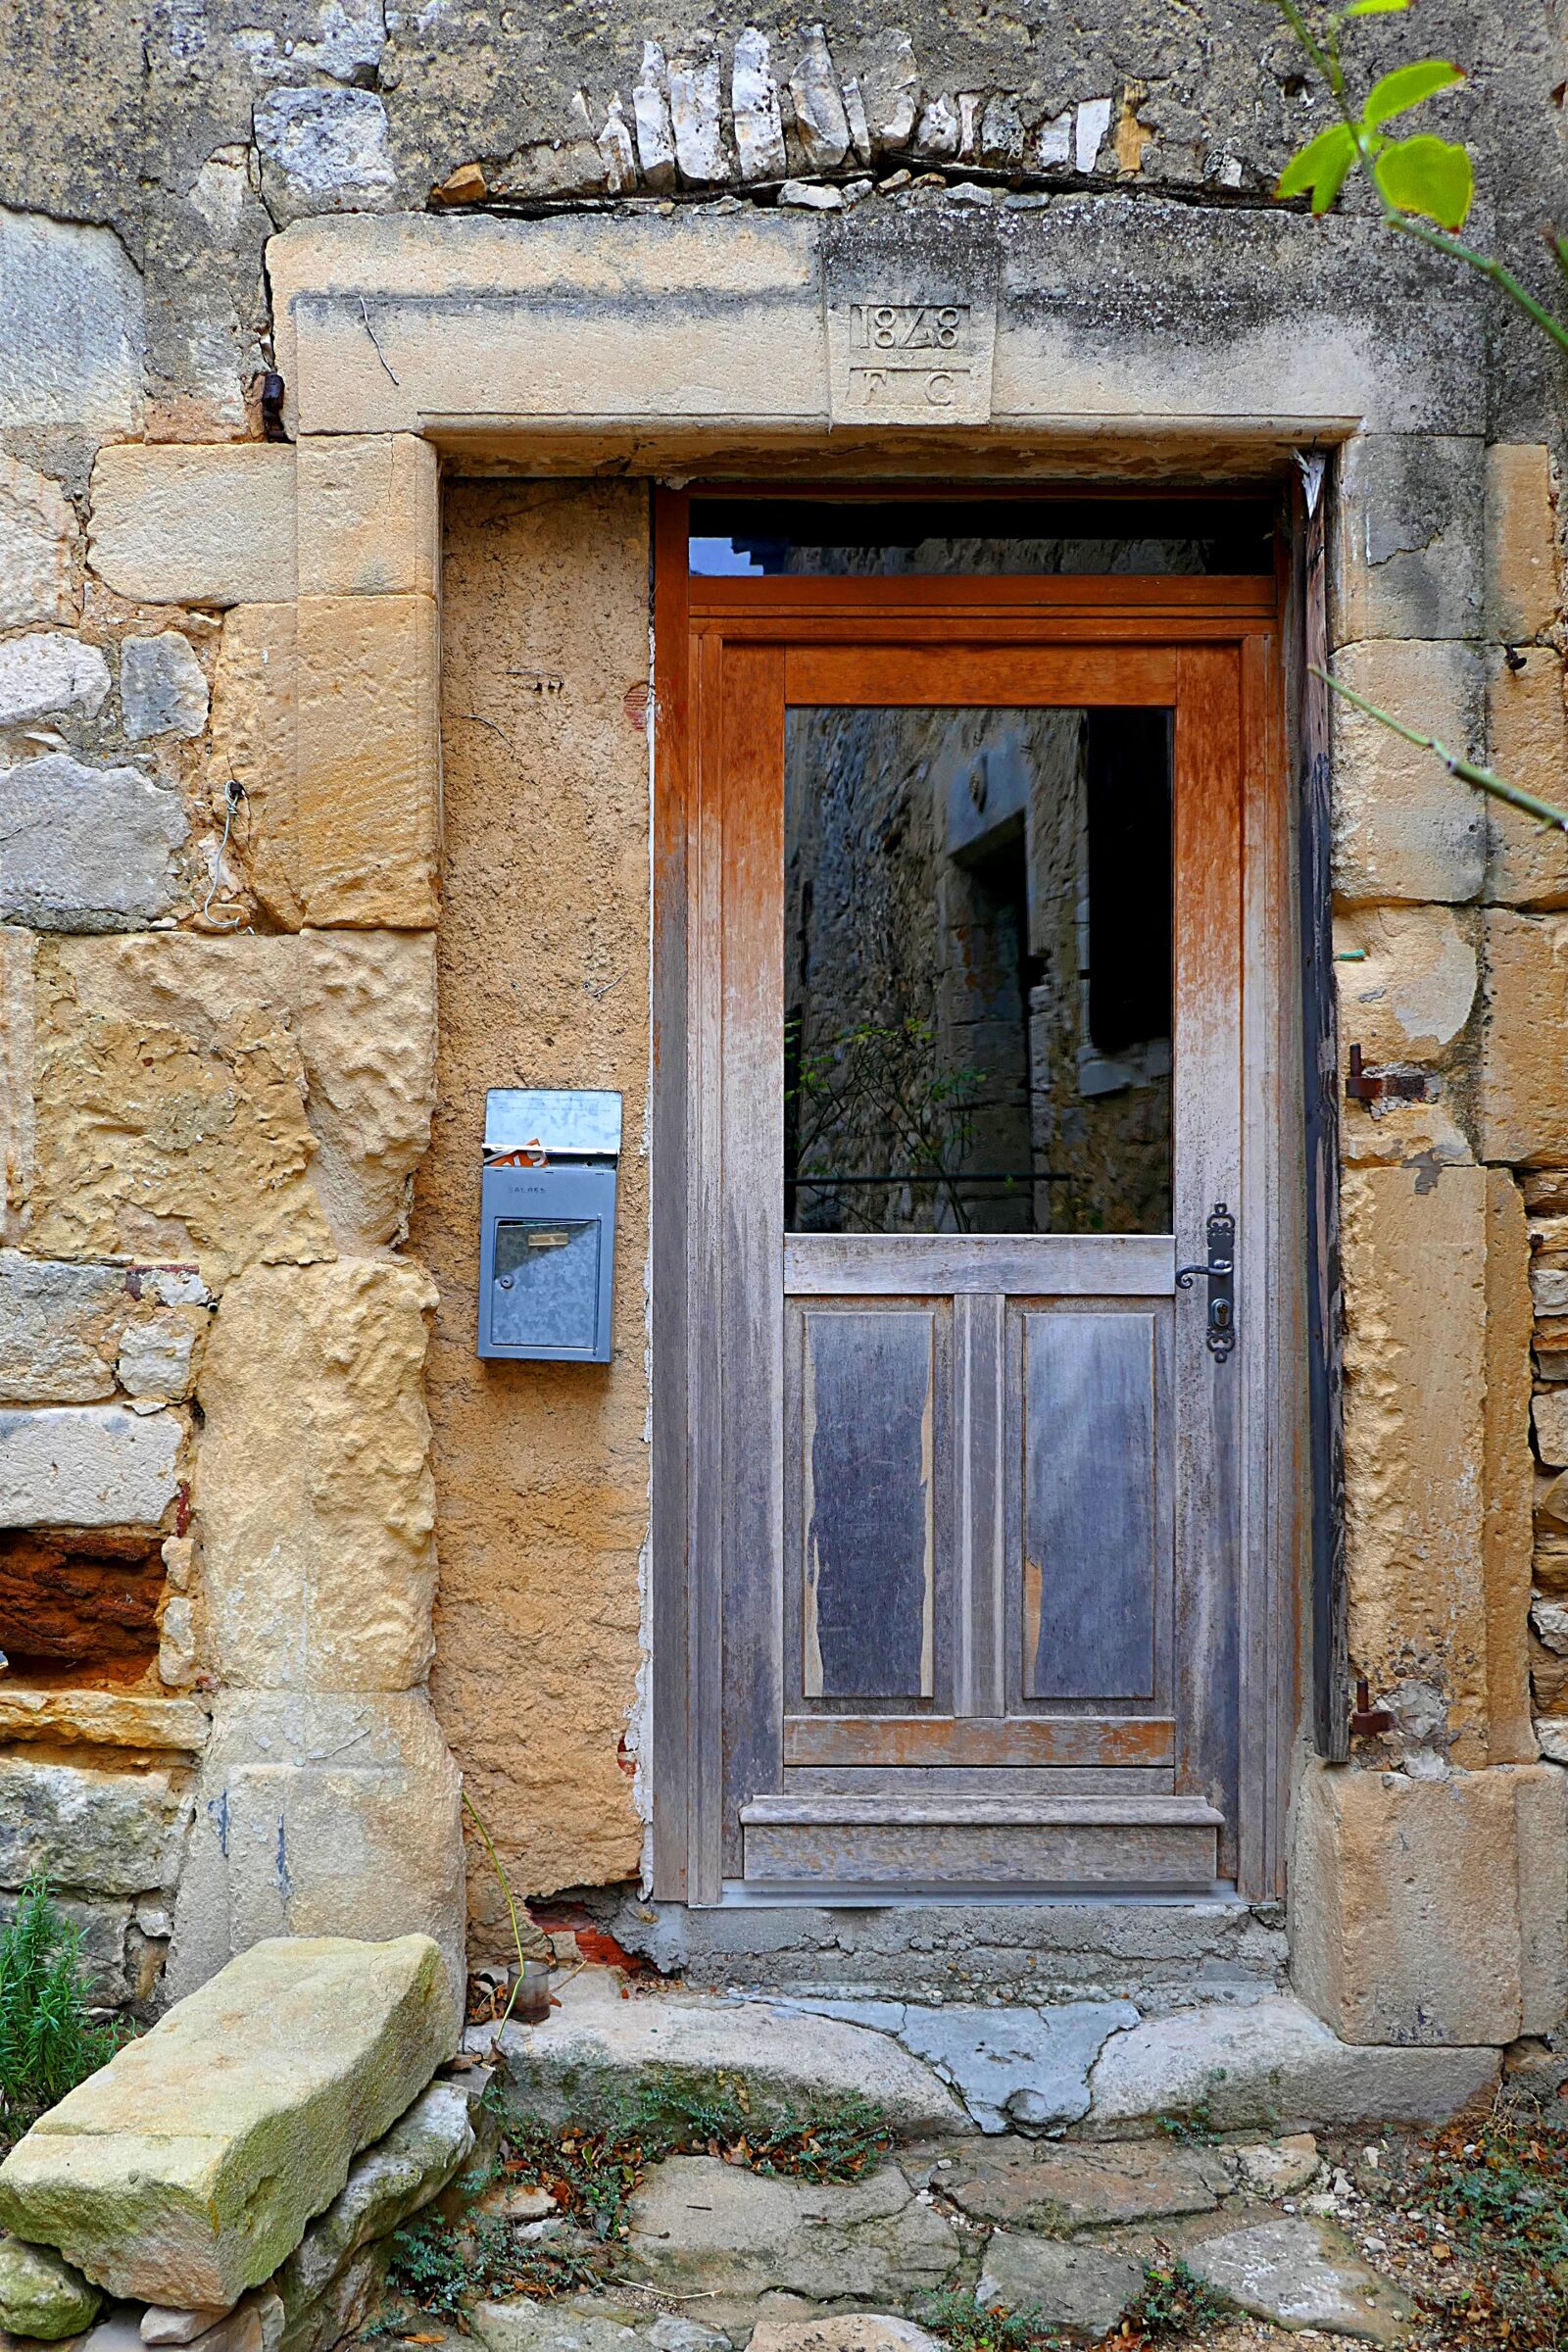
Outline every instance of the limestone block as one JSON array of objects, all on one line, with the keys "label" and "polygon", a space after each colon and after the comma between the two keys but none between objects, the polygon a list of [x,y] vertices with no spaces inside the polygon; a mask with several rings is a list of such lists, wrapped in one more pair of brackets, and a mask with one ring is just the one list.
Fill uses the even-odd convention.
[{"label": "limestone block", "polygon": [[1131,2254],[1092,2244],[1069,2244],[1028,2233],[997,2231],[985,2247],[974,2302],[988,2314],[1000,2308],[1015,2314],[1028,2313],[1030,2325],[1052,2328],[1068,2328],[1095,2340],[1110,2333],[1124,2309],[1144,2286],[1145,2263]]},{"label": "limestone block", "polygon": [[1487,1182],[1483,1437],[1483,1594],[1487,1662],[1487,1759],[1492,1763],[1534,1761],[1539,1749],[1531,1718],[1527,1618],[1532,1570],[1534,1470],[1530,1446],[1532,1304],[1529,1280],[1530,1244],[1521,1193],[1507,1170],[1490,1169]]},{"label": "limestone block", "polygon": [[360,2248],[385,2235],[433,2199],[459,2172],[476,2144],[467,2092],[458,2082],[438,2081],[431,2083],[383,2135],[355,2158],[344,2186],[332,2203],[309,2224],[300,2243],[271,2280],[290,2326],[310,2302],[322,2295]]},{"label": "limestone block", "polygon": [[[1489,763],[1500,777],[1558,807],[1568,808],[1568,716],[1565,712],[1565,674],[1562,657],[1551,647],[1528,647],[1518,652],[1494,651],[1490,658],[1488,699]],[[1487,803],[1489,833],[1488,897],[1505,904],[1541,908],[1568,908],[1568,837],[1544,829],[1539,821],[1494,799]]]},{"label": "limestone block", "polygon": [[1312,2330],[1392,2347],[1404,2343],[1418,2315],[1410,2296],[1362,2260],[1350,2236],[1321,2217],[1296,2216],[1272,2219],[1208,2239],[1191,2250],[1195,2274],[1239,2310],[1289,2329]]},{"label": "limestone block", "polygon": [[103,2303],[103,2294],[50,2248],[30,2245],[16,2237],[0,2238],[0,2325],[10,2333],[52,2342],[81,2332],[91,2325]]},{"label": "limestone block", "polygon": [[1297,1798],[1292,1901],[1293,1976],[1298,1989],[1341,2037],[1354,2043],[1503,2045],[1525,2032],[1554,2031],[1565,2004],[1563,1946],[1568,1931],[1568,1774],[1550,1764],[1500,1766],[1430,1780],[1312,1762]]},{"label": "limestone block", "polygon": [[1487,909],[1483,926],[1483,997],[1486,1020],[1477,1093],[1480,1151],[1486,1159],[1519,1165],[1568,1162],[1568,917]]},{"label": "limestone block", "polygon": [[342,2190],[355,2153],[386,2132],[452,2049],[457,2020],[439,1951],[427,1936],[409,1935],[381,1943],[310,1936],[265,1943],[236,1959],[46,2115],[0,2165],[0,2221],[35,2241],[54,2244],[110,2292],[175,2307],[227,2307],[294,2251],[308,2220]]},{"label": "limestone block", "polygon": [[0,628],[20,627],[38,622],[69,624],[76,615],[76,603],[72,584],[72,550],[77,527],[70,503],[54,481],[0,453]]},{"label": "limestone block", "polygon": [[437,458],[433,445],[421,436],[404,433],[381,436],[329,435],[305,437],[297,444],[299,593],[308,597],[387,594],[433,596],[438,592],[439,529]]},{"label": "limestone block", "polygon": [[32,933],[0,924],[0,1233],[15,1240],[24,1222],[31,1188],[33,1157],[32,1061],[35,938]]},{"label": "limestone block", "polygon": [[1345,1383],[1346,1536],[1351,1663],[1380,1692],[1412,1676],[1429,1684],[1459,1761],[1486,1762],[1489,1674],[1485,1578],[1486,1503],[1477,1470],[1486,1445],[1487,1171],[1463,1167],[1347,1170],[1342,1191],[1346,1309]]},{"label": "limestone block", "polygon": [[1465,920],[1445,906],[1360,908],[1341,916],[1334,925],[1336,953],[1360,952],[1360,960],[1336,963],[1342,1051],[1359,1043],[1369,1064],[1441,1062],[1469,1020],[1477,987],[1477,952]]},{"label": "limestone block", "polygon": [[121,1406],[92,1404],[0,1410],[0,1527],[157,1527],[177,1493],[179,1450],[185,1431],[183,1419],[172,1411],[139,1415]]},{"label": "limestone block", "polygon": [[16,1890],[42,1874],[56,1887],[90,1896],[134,1895],[172,1886],[178,1875],[181,1844],[189,1824],[188,1775],[166,1765],[143,1771],[109,1769],[7,1756],[0,1758],[0,1886]]},{"label": "limestone block", "polygon": [[220,801],[229,778],[237,779],[246,793],[246,825],[230,853],[267,914],[283,928],[297,928],[303,919],[297,886],[296,792],[295,787],[297,693],[295,607],[292,602],[236,606],[225,616],[213,688],[211,753],[207,778],[215,801]]},{"label": "limestone block", "polygon": [[1200,2115],[1205,2124],[1222,2132],[1263,2125],[1271,2131],[1441,2121],[1492,2098],[1499,2077],[1494,2048],[1351,2046],[1294,1997],[1272,1996],[1238,2006],[1218,2002],[1152,2018],[1109,2041],[1092,2073],[1089,2132],[1107,2137],[1125,2136],[1128,2125],[1153,2127],[1159,2119]]},{"label": "limestone block", "polygon": [[422,1380],[427,1322],[439,1297],[423,1269],[396,1261],[346,1259],[309,1269],[254,1267],[229,1286],[208,1343],[198,1394],[206,1419],[194,1494],[204,1532],[204,1587],[220,1678],[231,1687],[278,1690],[398,1690],[421,1682],[432,1654],[430,1614],[435,1586],[435,1505]]},{"label": "limestone block", "polygon": [[146,319],[142,278],[113,229],[53,220],[43,210],[23,212],[0,208],[0,427],[78,426],[106,433],[132,433],[140,429]]},{"label": "limestone block", "polygon": [[92,472],[89,564],[111,587],[132,601],[224,606],[288,598],[295,594],[295,452],[285,445],[239,441],[225,444],[109,445],[100,451]]},{"label": "limestone block", "polygon": [[205,1744],[210,1724],[204,1709],[191,1699],[148,1696],[136,1690],[35,1688],[0,1680],[0,1742],[27,1741],[139,1749],[196,1755]]},{"label": "limestone block", "polygon": [[23,1403],[85,1403],[112,1396],[115,1387],[115,1358],[130,1303],[122,1267],[38,1260],[11,1250],[0,1251],[0,1398]]},{"label": "limestone block", "polygon": [[1348,444],[1340,460],[1333,541],[1332,632],[1337,646],[1367,639],[1441,640],[1478,636],[1482,610],[1484,484],[1483,445],[1479,438],[1425,434],[1363,434]]},{"label": "limestone block", "polygon": [[1557,1388],[1537,1393],[1532,1402],[1532,1426],[1542,1463],[1548,1469],[1560,1470],[1568,1466],[1568,1390]]},{"label": "limestone block", "polygon": [[340,210],[365,211],[389,208],[396,190],[396,169],[389,149],[388,120],[384,103],[373,90],[356,88],[286,88],[273,91],[255,109],[255,134],[262,161],[264,193],[275,220]]},{"label": "limestone block", "polygon": [[259,1260],[301,1263],[377,1248],[402,1232],[409,1177],[427,1146],[434,1086],[434,948],[428,934],[302,934],[74,941],[61,947],[40,980],[36,1051],[38,1138],[32,1247],[70,1256],[130,1252],[196,1259],[217,1288],[239,1266]]},{"label": "limestone block", "polygon": [[437,612],[430,596],[302,597],[297,615],[298,681],[295,831],[296,886],[305,921],[315,924],[412,929],[433,926],[437,919],[440,814],[439,670]]},{"label": "limestone block", "polygon": [[59,751],[0,771],[0,918],[44,930],[96,932],[137,929],[172,908],[178,888],[172,859],[190,830],[179,795],[131,766],[94,767]]},{"label": "limestone block", "polygon": [[1552,628],[1561,607],[1560,586],[1557,578],[1550,451],[1543,444],[1493,444],[1486,452],[1486,620],[1488,635],[1496,643],[1521,644]]},{"label": "limestone block", "polygon": [[1568,1886],[1568,1773],[1556,1762],[1540,1762],[1515,1775],[1515,1821],[1518,1843],[1518,1893],[1521,1938],[1522,2034],[1529,2035],[1556,2035],[1568,2014],[1568,1937],[1565,1934],[1565,1889]]},{"label": "limestone block", "polygon": [[178,1401],[190,1393],[196,1333],[192,1325],[173,1313],[155,1316],[125,1332],[117,1360],[117,1378],[122,1391],[138,1399],[164,1402]]},{"label": "limestone block", "polygon": [[195,1826],[179,1882],[168,1982],[175,1998],[212,1977],[231,1955],[268,1936],[347,1934],[382,1938],[418,1931],[434,1936],[444,1954],[455,2009],[465,1986],[461,1784],[428,1701],[421,1691],[362,1695],[237,1692],[219,1697],[198,1786]]},{"label": "limestone block", "polygon": [[437,1042],[436,953],[434,933],[304,931],[297,946],[298,1023],[308,1087],[308,1116],[319,1149],[313,1172],[318,1198],[337,1246],[346,1253],[401,1239],[406,1230],[411,1177],[428,1147],[434,1102]]},{"label": "limestone block", "polygon": [[628,2252],[647,2269],[651,2284],[663,2293],[705,2294],[751,2303],[771,2290],[820,2301],[844,2299],[915,2308],[952,2277],[958,2265],[961,2244],[951,2222],[931,2205],[919,2203],[899,2167],[889,2164],[848,2185],[813,2188],[802,2180],[771,2178],[708,2157],[677,2156],[650,2169],[628,2203]]},{"label": "limestone block", "polygon": [[[1334,889],[1342,902],[1402,900],[1456,903],[1475,898],[1482,887],[1487,833],[1480,796],[1457,784],[1429,753],[1406,744],[1378,723],[1340,703],[1335,710]],[[1472,756],[1480,751],[1483,726],[1483,669],[1476,651],[1458,642],[1406,642],[1391,639],[1365,641],[1346,647],[1336,659],[1336,671],[1345,683],[1383,710],[1440,738],[1451,750]]]},{"label": "limestone block", "polygon": [[54,715],[96,716],[108,696],[111,682],[107,662],[99,648],[65,632],[48,632],[0,641],[0,727],[10,728]]},{"label": "limestone block", "polygon": [[207,721],[210,695],[203,670],[189,640],[177,631],[165,631],[155,636],[127,638],[122,649],[121,693],[123,731],[127,740],[136,741],[171,733],[188,737],[200,736]]},{"label": "limestone block", "polygon": [[[662,2099],[715,2096],[742,2076],[758,2114],[785,2114],[851,2089],[877,2105],[901,2136],[945,2138],[967,2130],[966,2112],[935,2070],[890,2034],[847,2018],[810,2015],[760,2003],[734,2004],[676,1996],[652,2004],[622,2002],[607,1972],[591,1969],[569,1980],[547,2020],[537,2026],[508,2025],[502,2042],[506,2066],[500,2087],[509,2109],[555,2123],[594,2124],[622,2109],[629,2097],[647,2097],[657,2112]],[[888,2004],[891,2018],[902,2016],[902,2004]]]}]

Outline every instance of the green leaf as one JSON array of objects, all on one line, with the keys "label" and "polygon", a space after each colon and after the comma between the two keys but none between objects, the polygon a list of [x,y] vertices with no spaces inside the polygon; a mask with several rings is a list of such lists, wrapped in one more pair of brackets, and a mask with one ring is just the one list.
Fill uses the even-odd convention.
[{"label": "green leaf", "polygon": [[1435,94],[1466,79],[1463,72],[1449,61],[1433,58],[1405,65],[1381,77],[1371,88],[1363,107],[1362,120],[1368,129],[1373,129]]},{"label": "green leaf", "polygon": [[1430,219],[1446,229],[1455,230],[1464,223],[1473,198],[1475,177],[1466,148],[1426,133],[1390,144],[1377,159],[1374,170],[1384,194],[1398,211]]},{"label": "green leaf", "polygon": [[1282,199],[1311,191],[1313,213],[1323,214],[1333,205],[1356,157],[1355,138],[1347,124],[1339,123],[1326,128],[1298,153],[1287,166],[1278,182],[1276,193]]},{"label": "green leaf", "polygon": [[1410,0],[1352,0],[1352,4],[1344,10],[1343,15],[1348,19],[1394,13],[1401,13],[1410,7]]}]

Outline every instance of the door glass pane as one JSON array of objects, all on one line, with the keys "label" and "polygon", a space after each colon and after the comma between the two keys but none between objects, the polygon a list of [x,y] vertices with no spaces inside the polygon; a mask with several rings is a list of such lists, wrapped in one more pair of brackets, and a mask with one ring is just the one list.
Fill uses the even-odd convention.
[{"label": "door glass pane", "polygon": [[811,707],[786,714],[786,1225],[802,1232],[1168,1233],[1171,1222],[1172,832],[1169,710]]},{"label": "door glass pane", "polygon": [[736,497],[694,497],[690,511],[690,571],[697,576],[878,576],[1085,574],[1255,574],[1273,571],[1275,513],[1269,501],[1255,498],[1026,498],[1011,494],[1003,498],[821,499]]}]

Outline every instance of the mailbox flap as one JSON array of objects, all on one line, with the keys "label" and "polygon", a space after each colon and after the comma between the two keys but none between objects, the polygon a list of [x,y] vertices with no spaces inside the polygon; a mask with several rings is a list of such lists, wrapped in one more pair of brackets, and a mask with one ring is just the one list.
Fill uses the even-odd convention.
[{"label": "mailbox flap", "polygon": [[621,1145],[622,1098],[618,1092],[586,1090],[496,1089],[487,1090],[484,1146],[486,1158],[516,1152],[543,1154],[545,1159],[615,1159]]}]

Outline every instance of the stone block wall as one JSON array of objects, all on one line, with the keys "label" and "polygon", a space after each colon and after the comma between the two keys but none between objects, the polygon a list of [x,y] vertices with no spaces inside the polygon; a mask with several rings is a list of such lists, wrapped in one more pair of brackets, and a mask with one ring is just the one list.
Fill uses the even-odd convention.
[{"label": "stone block wall", "polygon": [[[909,200],[933,248],[991,222],[1009,325],[965,466],[1069,427],[1066,466],[1258,468],[1260,426],[1346,444],[1335,493],[1334,646],[1346,681],[1554,799],[1568,799],[1551,384],[1470,286],[1354,221],[1311,224],[1269,208],[1279,164],[1321,120],[1281,28],[1228,4],[1187,28],[1131,4],[1024,41],[996,12],[918,5],[874,34],[829,8],[825,29],[607,19],[564,35],[527,9],[260,0],[247,19],[89,3],[0,33],[0,1900],[43,1869],[79,1921],[110,1998],[147,2005],[275,1931],[430,1929],[458,1971],[465,1924],[459,1782],[429,1696],[438,1532],[448,1550],[436,1700],[525,1892],[636,1871],[640,1555],[646,1532],[643,1167],[628,1163],[614,1377],[593,1411],[535,1382],[525,1416],[475,1376],[466,1326],[474,1103],[523,1037],[530,1074],[621,1085],[637,1117],[647,1071],[646,498],[641,481],[466,490],[446,715],[455,785],[442,939],[438,465],[430,433],[457,418],[480,466],[526,408],[540,468],[655,473],[668,452],[743,468],[790,437],[816,462],[834,427],[821,270]],[[1455,785],[1425,756],[1344,710],[1335,727],[1342,1042],[1416,1092],[1344,1109],[1350,1653],[1376,1716],[1348,1768],[1307,1767],[1297,1802],[1292,1912],[1299,1982],[1352,2039],[1502,2041],[1561,2015],[1568,1659],[1568,850]],[[1493,130],[1466,94],[1497,243],[1522,251],[1564,173],[1548,93],[1561,69],[1513,11],[1426,0],[1425,39],[1485,63]],[[471,908],[493,852],[523,879],[504,953],[492,953]],[[539,698],[516,730],[475,699],[501,647]],[[527,1555],[505,1588],[487,1570],[498,1530]],[[1374,66],[1398,54],[1398,22],[1364,30]],[[477,1931],[498,1927],[476,1873]]]},{"label": "stone block wall", "polygon": [[272,1933],[435,1934],[460,1990],[465,1936],[459,1779],[427,1698],[437,1560],[423,1369],[436,1295],[427,1273],[403,1254],[413,1171],[428,1145],[435,1087],[438,808],[435,456],[422,440],[378,445],[103,445],[78,509],[47,475],[10,460],[0,490],[1,913],[6,987],[4,1250],[0,1258],[0,1890],[44,1872],[86,1936],[106,1996],[146,2006],[202,1981],[235,1951]]}]

